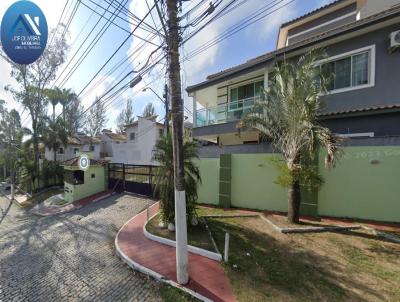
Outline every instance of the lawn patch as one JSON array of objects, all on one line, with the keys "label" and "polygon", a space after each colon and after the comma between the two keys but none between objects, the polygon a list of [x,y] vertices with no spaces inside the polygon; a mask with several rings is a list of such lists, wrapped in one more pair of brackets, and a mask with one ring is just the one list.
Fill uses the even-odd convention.
[{"label": "lawn patch", "polygon": [[[225,231],[230,233],[230,246],[229,263],[222,263],[239,302],[279,301],[400,301],[400,245],[382,240],[365,230],[321,233],[291,234],[282,234],[274,231],[270,225],[260,218],[206,218],[220,251],[224,250]],[[211,210],[207,209],[207,215],[216,214]]]},{"label": "lawn patch", "polygon": [[[188,244],[203,249],[214,252],[217,252],[214,247],[211,239],[204,223],[200,218],[197,226],[193,226],[188,223]],[[175,232],[171,232],[166,228],[161,228],[158,226],[160,219],[159,213],[149,221],[146,226],[146,230],[150,233],[157,236],[169,239],[175,241]]]},{"label": "lawn patch", "polygon": [[164,302],[195,302],[199,301],[199,300],[174,287],[169,285],[163,284],[160,289],[160,294]]}]

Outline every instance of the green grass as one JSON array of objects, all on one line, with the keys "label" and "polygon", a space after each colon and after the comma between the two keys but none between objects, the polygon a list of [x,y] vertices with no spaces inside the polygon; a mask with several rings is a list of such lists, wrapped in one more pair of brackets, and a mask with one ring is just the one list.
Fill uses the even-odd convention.
[{"label": "green grass", "polygon": [[229,261],[224,266],[234,289],[235,294],[239,301],[307,301],[311,296],[318,301],[323,296],[331,301],[343,300],[344,292],[342,288],[333,282],[324,274],[313,266],[309,255],[304,252],[290,252],[290,247],[281,244],[276,240],[252,229],[251,225],[260,218],[241,218],[225,219],[209,219],[209,225],[216,240],[219,248],[223,250],[225,231],[229,232],[231,237]]},{"label": "green grass", "polygon": [[48,191],[42,193],[34,194],[32,198],[27,200],[23,205],[24,207],[33,206],[37,204],[41,203],[50,197],[56,195],[60,194],[64,192],[63,188],[59,189],[51,189]]},{"label": "green grass", "polygon": [[232,209],[226,210],[222,208],[218,207],[211,207],[197,206],[196,208],[196,212],[199,216],[216,215],[228,215],[239,214],[243,214],[240,210],[236,210]]},{"label": "green grass", "polygon": [[164,302],[195,302],[199,301],[199,300],[191,296],[176,288],[169,285],[163,284],[160,289],[160,294]]},{"label": "green grass", "polygon": [[[225,232],[230,232],[230,248],[229,263],[222,263],[226,273],[232,285],[236,298],[240,302],[279,301],[400,301],[400,245],[386,242],[364,231],[360,231],[336,233],[319,233],[283,235],[273,230],[263,221],[259,218],[207,218],[208,224],[220,250],[223,251]],[[221,209],[207,209],[201,213],[213,214],[221,213]]]},{"label": "green grass", "polygon": [[[216,252],[206,228],[204,224],[200,220],[198,225],[194,226],[188,225],[188,241],[189,245],[195,246],[204,249],[214,252]],[[152,234],[165,238],[172,240],[175,240],[175,232],[171,232],[165,228],[159,228],[158,223],[159,225],[159,215],[157,215],[151,219],[146,226],[146,230]]]}]

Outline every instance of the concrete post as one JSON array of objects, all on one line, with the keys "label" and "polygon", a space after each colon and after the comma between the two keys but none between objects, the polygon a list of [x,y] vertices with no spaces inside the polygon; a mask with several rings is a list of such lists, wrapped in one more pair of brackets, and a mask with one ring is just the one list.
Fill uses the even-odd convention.
[{"label": "concrete post", "polygon": [[226,232],[225,235],[225,244],[224,257],[224,261],[227,262],[228,262],[229,258],[229,243],[230,237],[229,233]]},{"label": "concrete post", "polygon": [[188,266],[188,261],[187,238],[186,208],[185,191],[181,191],[175,190],[175,217],[176,243],[177,241],[176,248],[177,278],[179,284],[185,284],[189,281]]}]

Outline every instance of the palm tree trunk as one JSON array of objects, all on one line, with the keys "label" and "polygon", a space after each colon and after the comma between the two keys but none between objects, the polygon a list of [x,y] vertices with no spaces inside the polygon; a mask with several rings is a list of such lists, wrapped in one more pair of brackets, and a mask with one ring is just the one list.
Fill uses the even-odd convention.
[{"label": "palm tree trunk", "polygon": [[65,105],[63,102],[62,106],[63,110],[62,114],[63,112],[63,124],[64,132],[66,128],[65,127]]},{"label": "palm tree trunk", "polygon": [[299,214],[301,198],[300,191],[300,184],[298,180],[294,180],[290,186],[288,192],[288,221],[291,223],[299,223]]}]

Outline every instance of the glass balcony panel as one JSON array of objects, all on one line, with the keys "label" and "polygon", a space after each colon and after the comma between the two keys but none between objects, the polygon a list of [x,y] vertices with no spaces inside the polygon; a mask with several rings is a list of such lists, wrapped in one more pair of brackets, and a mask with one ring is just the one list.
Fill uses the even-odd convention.
[{"label": "glass balcony panel", "polygon": [[260,97],[255,97],[234,101],[227,104],[223,104],[213,107],[200,109],[196,111],[196,127],[201,127],[211,125],[224,123],[241,119],[245,114],[251,110],[255,103]]}]

